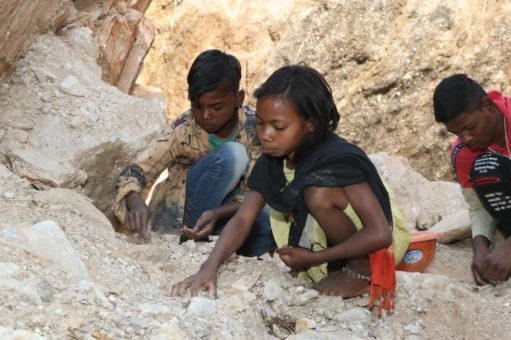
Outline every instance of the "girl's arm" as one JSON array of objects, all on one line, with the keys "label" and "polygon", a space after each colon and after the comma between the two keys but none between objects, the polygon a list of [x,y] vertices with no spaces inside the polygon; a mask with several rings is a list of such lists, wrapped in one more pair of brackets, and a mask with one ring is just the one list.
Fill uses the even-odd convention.
[{"label": "girl's arm", "polygon": [[171,296],[183,295],[187,288],[191,288],[191,296],[196,296],[201,288],[206,288],[211,298],[216,296],[216,284],[217,274],[219,266],[241,246],[248,236],[259,212],[263,207],[265,203],[263,196],[259,193],[255,191],[249,191],[238,211],[229,221],[223,229],[219,238],[208,258],[201,267],[198,273],[189,277],[173,286]]}]

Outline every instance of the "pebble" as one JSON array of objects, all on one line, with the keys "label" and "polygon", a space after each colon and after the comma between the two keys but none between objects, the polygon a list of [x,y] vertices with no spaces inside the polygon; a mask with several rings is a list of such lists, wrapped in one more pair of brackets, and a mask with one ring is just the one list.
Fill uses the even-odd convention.
[{"label": "pebble", "polygon": [[186,311],[186,315],[193,316],[197,316],[206,318],[212,315],[216,312],[216,301],[208,298],[202,297],[193,297],[190,301]]},{"label": "pebble", "polygon": [[316,328],[317,322],[314,320],[302,317],[301,317],[297,319],[295,325],[295,329],[296,333],[301,333],[301,332]]},{"label": "pebble", "polygon": [[270,280],[265,284],[263,294],[263,299],[266,301],[272,301],[276,299],[282,295],[282,288],[280,284],[272,280]]},{"label": "pebble", "polygon": [[18,276],[21,272],[21,268],[17,265],[13,263],[4,262],[0,262],[0,277],[5,277],[5,278]]},{"label": "pebble", "polygon": [[3,196],[8,199],[13,199],[15,197],[14,193],[10,192],[5,192],[4,191]]},{"label": "pebble", "polygon": [[368,309],[358,308],[353,308],[344,311],[335,315],[334,319],[339,322],[344,322],[348,323],[353,322],[366,321],[370,320],[370,313]]},{"label": "pebble", "polygon": [[311,289],[307,289],[304,293],[297,296],[291,303],[293,305],[303,305],[318,297],[319,296],[319,292],[315,290]]},{"label": "pebble", "polygon": [[170,313],[170,309],[168,306],[161,304],[142,304],[138,307],[143,315],[166,314]]},{"label": "pebble", "polygon": [[417,335],[415,334],[419,334],[422,328],[418,323],[413,323],[415,324],[409,324],[404,326],[403,328],[407,333]]}]

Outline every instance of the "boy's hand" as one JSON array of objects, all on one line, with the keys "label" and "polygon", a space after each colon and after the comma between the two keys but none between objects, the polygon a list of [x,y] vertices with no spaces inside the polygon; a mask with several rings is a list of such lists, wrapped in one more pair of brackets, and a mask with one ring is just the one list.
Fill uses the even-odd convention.
[{"label": "boy's hand", "polygon": [[189,239],[196,241],[207,238],[213,231],[216,223],[217,219],[216,215],[213,210],[207,210],[202,213],[193,229],[187,226],[183,226],[182,231],[185,236]]},{"label": "boy's hand", "polygon": [[203,288],[207,289],[210,298],[216,298],[217,294],[217,271],[203,266],[198,273],[187,278],[182,281],[177,283],[172,286],[171,296],[182,296],[189,287],[190,289],[190,296],[193,297],[197,296],[200,290]]},{"label": "boy's hand", "polygon": [[128,229],[139,233],[140,236],[144,238],[149,239],[152,228],[153,219],[149,210],[147,206],[138,192],[130,192],[126,197],[126,205],[129,211],[126,216],[125,225]]},{"label": "boy's hand", "polygon": [[478,235],[473,240],[474,253],[471,268],[473,274],[474,280],[477,285],[485,285],[489,283],[484,277],[483,275],[487,268],[486,258],[490,251],[488,245],[488,240],[484,236]]},{"label": "boy's hand", "polygon": [[473,257],[473,261],[471,267],[471,268],[475,283],[480,286],[488,284],[489,282],[483,279],[482,274],[485,270],[486,266],[486,255],[488,254],[484,254],[480,252],[475,252]]},{"label": "boy's hand", "polygon": [[314,259],[315,252],[308,250],[304,248],[298,248],[287,246],[282,247],[276,250],[279,255],[281,259],[286,265],[294,270],[301,271],[306,269],[315,264]]},{"label": "boy's hand", "polygon": [[491,282],[504,281],[508,279],[511,274],[511,239],[509,239],[503,243],[498,246],[489,254],[485,258],[486,262],[486,266],[485,270],[483,274],[484,279]]}]

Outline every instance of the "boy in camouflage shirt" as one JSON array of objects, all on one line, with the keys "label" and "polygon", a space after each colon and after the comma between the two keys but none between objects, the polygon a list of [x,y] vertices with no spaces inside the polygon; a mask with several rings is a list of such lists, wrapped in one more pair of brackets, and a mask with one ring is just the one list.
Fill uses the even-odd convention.
[{"label": "boy in camouflage shirt", "polygon": [[[138,155],[134,163],[128,166],[119,176],[117,184],[118,193],[114,205],[115,216],[129,229],[137,232],[143,237],[149,237],[151,230],[167,233],[182,233],[182,239],[202,240],[213,234],[218,234],[227,220],[235,214],[244,196],[246,173],[253,165],[261,150],[255,131],[255,114],[253,108],[243,105],[245,92],[239,89],[241,68],[238,60],[233,56],[217,50],[208,50],[200,54],[191,66],[187,79],[189,87],[187,92],[192,107],[160,133],[147,148]],[[253,234],[237,252],[249,256],[257,256],[275,248],[267,208],[258,216]],[[148,207],[144,201],[157,178],[167,168],[169,177],[155,187]]]}]

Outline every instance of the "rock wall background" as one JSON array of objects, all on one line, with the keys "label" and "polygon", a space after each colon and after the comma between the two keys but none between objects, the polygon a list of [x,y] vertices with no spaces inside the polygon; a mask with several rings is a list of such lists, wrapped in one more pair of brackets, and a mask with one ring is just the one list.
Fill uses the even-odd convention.
[{"label": "rock wall background", "polygon": [[495,88],[507,93],[511,91],[509,80],[510,74],[511,40],[509,18],[511,14],[511,3],[504,1],[446,1],[388,0],[352,1],[331,0],[313,1],[246,2],[237,0],[207,1],[186,0],[182,1],[154,0],[146,15],[154,21],[159,33],[149,54],[140,81],[162,88],[167,100],[167,114],[171,117],[186,109],[186,72],[193,58],[203,49],[215,47],[234,53],[241,61],[245,77],[243,84],[249,94],[275,69],[285,64],[304,62],[323,73],[332,87],[341,115],[339,132],[369,152],[385,151],[409,159],[413,167],[429,179],[452,179],[448,156],[449,141],[453,140],[441,125],[434,123],[431,99],[433,89],[442,78],[454,73],[467,73],[487,88]]},{"label": "rock wall background", "polygon": [[[368,2],[314,1],[248,2],[234,1],[155,1],[149,10],[159,36],[146,63],[145,82],[135,83],[145,55],[153,43],[151,18],[143,16],[151,0],[44,0],[0,2],[0,27],[2,48],[0,56],[0,338],[13,339],[83,338],[88,339],[239,339],[321,339],[505,338],[510,334],[511,282],[481,287],[474,286],[470,271],[471,253],[466,206],[455,182],[430,181],[414,170],[405,158],[381,152],[370,156],[397,196],[412,228],[447,230],[442,242],[463,239],[453,244],[439,243],[433,263],[422,273],[399,272],[396,311],[379,318],[366,309],[368,296],[351,299],[321,296],[307,282],[296,280],[278,258],[249,259],[233,256],[220,268],[218,299],[170,297],[171,285],[197,271],[213,247],[213,243],[179,243],[176,235],[154,235],[149,242],[113,231],[110,210],[116,176],[143,146],[166,123],[163,99],[154,85],[174,91],[173,97],[166,93],[168,114],[187,108],[185,75],[190,61],[203,49],[213,47],[229,49],[241,58],[245,73],[244,85],[249,92],[280,63],[305,61],[324,72],[334,88],[348,130],[342,132],[371,151],[383,149],[400,154],[402,143],[428,137],[421,131],[408,134],[402,129],[382,134],[397,118],[401,124],[428,124],[426,88],[444,72],[480,63],[482,80],[506,88],[507,65],[491,66],[487,54],[500,63],[506,57],[507,49],[493,44],[506,41],[503,15],[510,8],[500,2],[438,2],[390,1]],[[476,32],[490,32],[494,41],[482,46]],[[433,154],[421,153],[419,145],[411,162],[428,160]],[[457,49],[449,44],[452,37],[464,42]],[[436,68],[425,72],[434,58],[440,58]],[[425,37],[421,32],[447,32]],[[408,74],[407,59],[416,71]],[[486,45],[501,52],[502,59]],[[152,83],[152,74],[162,76]],[[445,45],[443,52],[432,50]],[[465,52],[455,58],[458,49]]]},{"label": "rock wall background", "polygon": [[[103,212],[117,228],[117,221],[114,217],[111,208],[115,193],[115,179],[135,155],[166,124],[163,99],[157,96],[147,100],[128,95],[141,66],[141,62],[151,43],[137,45],[148,34],[146,27],[152,27],[139,10],[145,11],[150,2],[141,0],[128,2],[115,0],[101,1],[42,1],[10,3],[10,12],[2,12],[6,19],[0,22],[0,32],[11,31],[5,45],[10,54],[24,54],[22,59],[8,59],[9,65],[1,74],[9,79],[0,86],[0,161],[14,173],[29,180],[40,188],[74,188],[93,199],[93,204]],[[45,25],[26,27],[26,22],[36,22],[45,21]],[[12,73],[7,72],[9,68],[16,68]],[[60,7],[62,14],[55,16]],[[30,43],[30,48],[26,50],[25,45]]]},{"label": "rock wall background", "polygon": [[16,62],[28,49],[38,35],[44,32],[51,31],[55,32],[62,27],[72,10],[72,2],[68,0],[35,0],[31,1],[5,0],[0,3],[0,81],[5,81],[12,72]]}]

